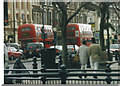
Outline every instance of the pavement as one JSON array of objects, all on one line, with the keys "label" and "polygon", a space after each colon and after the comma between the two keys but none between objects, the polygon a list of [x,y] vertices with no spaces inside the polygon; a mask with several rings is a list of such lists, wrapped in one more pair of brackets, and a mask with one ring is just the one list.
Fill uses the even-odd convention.
[{"label": "pavement", "polygon": [[[22,63],[33,62],[33,58],[28,58],[30,59],[21,59],[21,61]],[[9,64],[14,64],[16,60],[12,60],[14,61],[9,61]],[[41,59],[42,58],[37,58],[37,61],[40,61]]]},{"label": "pavement", "polygon": [[[114,61],[105,61],[100,63],[100,67],[101,66],[104,68],[103,66],[106,66],[106,64],[110,64],[110,68],[113,69],[120,69],[120,65],[118,65],[118,61],[112,60]],[[30,58],[26,60],[25,59],[23,60],[22,58],[21,62],[25,64],[29,63],[30,62],[34,63],[33,62],[33,58]],[[14,64],[16,60],[12,60],[14,61],[9,61],[9,64],[12,65]],[[56,63],[60,62],[59,61],[58,57],[56,60]],[[37,61],[41,61],[41,58],[37,58]],[[91,68],[86,68],[89,69]]]}]

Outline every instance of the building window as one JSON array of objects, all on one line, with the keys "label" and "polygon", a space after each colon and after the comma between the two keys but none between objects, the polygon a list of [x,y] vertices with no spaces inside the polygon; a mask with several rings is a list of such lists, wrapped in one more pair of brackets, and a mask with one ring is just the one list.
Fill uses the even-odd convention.
[{"label": "building window", "polygon": [[22,14],[22,20],[24,20],[25,16],[26,15]]},{"label": "building window", "polygon": [[82,23],[82,16],[80,16],[80,21],[78,22]]},{"label": "building window", "polygon": [[51,26],[51,17],[52,13],[50,11],[49,13],[49,23]]},{"label": "building window", "polygon": [[39,24],[39,15],[38,12],[36,18],[37,16],[36,20],[37,18],[37,24]]},{"label": "building window", "polygon": [[30,17],[29,19],[29,15],[27,15],[27,18],[29,22]]},{"label": "building window", "polygon": [[31,9],[29,8],[30,6],[30,2],[27,2],[27,10]]},{"label": "building window", "polygon": [[21,9],[25,9],[26,8],[25,5],[26,2],[21,2]]},{"label": "building window", "polygon": [[[21,20],[20,19],[19,14],[16,14],[16,17],[17,21]],[[19,25],[21,23],[17,22],[18,27]]]},{"label": "building window", "polygon": [[22,7],[24,6],[24,2],[21,2],[21,9],[25,9]]},{"label": "building window", "polygon": [[77,15],[76,19],[76,23],[79,23],[79,17]]},{"label": "building window", "polygon": [[19,14],[16,14],[16,19],[19,20]]},{"label": "building window", "polygon": [[48,6],[52,6],[52,2],[48,2]]},{"label": "building window", "polygon": [[[86,24],[87,22],[87,16],[85,15],[83,15],[83,23]],[[92,20],[92,22],[93,22],[93,21]]]},{"label": "building window", "polygon": [[19,9],[19,2],[16,2],[16,9]]},{"label": "building window", "polygon": [[44,14],[44,24],[47,24],[47,11],[45,11]]}]

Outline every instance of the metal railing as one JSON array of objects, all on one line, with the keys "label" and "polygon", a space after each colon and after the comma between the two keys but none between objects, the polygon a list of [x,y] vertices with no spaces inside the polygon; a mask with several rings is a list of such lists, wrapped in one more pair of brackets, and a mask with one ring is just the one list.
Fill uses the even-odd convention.
[{"label": "metal railing", "polygon": [[[59,62],[58,68],[60,69],[46,69],[46,68],[43,63],[42,68],[43,69],[38,69],[37,65],[38,65],[36,61],[37,61],[36,57],[33,57],[33,65],[32,63],[33,69],[26,69],[20,60],[21,59],[17,59],[15,63],[16,64],[14,69],[4,69],[5,74],[4,75],[4,83],[7,84],[120,84],[120,69],[118,68],[117,70],[113,70],[110,68],[110,64],[107,64],[105,69],[94,70],[90,69],[88,70],[74,69],[70,69],[70,66],[69,69],[66,69],[64,65],[61,64],[63,64],[62,60],[62,56],[60,54],[59,59],[60,59]],[[94,78],[92,77],[96,76],[99,78]],[[20,66],[20,64],[23,67],[22,69]],[[6,73],[7,72],[9,73]],[[94,73],[95,72],[97,73]]]},{"label": "metal railing", "polygon": [[[13,71],[15,72],[10,74],[8,73],[9,74],[4,74],[5,85],[6,84],[120,84],[120,76],[119,78],[120,74],[120,70],[110,70],[112,69],[108,66],[107,65],[106,69],[96,70],[88,70],[72,69],[66,69],[65,66],[62,66],[61,69],[44,69],[44,68],[40,70],[38,69],[6,69],[3,71]],[[24,73],[21,71],[29,71],[29,73]],[[92,77],[96,76],[99,78],[94,78]],[[82,77],[88,77],[86,78],[80,78]],[[94,72],[96,71],[96,73],[92,73]],[[36,71],[38,72],[33,72]]]}]

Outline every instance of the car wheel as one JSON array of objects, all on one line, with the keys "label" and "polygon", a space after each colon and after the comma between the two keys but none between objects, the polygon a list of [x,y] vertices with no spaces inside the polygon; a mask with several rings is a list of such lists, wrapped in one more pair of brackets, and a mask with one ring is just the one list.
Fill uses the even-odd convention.
[{"label": "car wheel", "polygon": [[19,58],[22,59],[22,55],[21,54]]},{"label": "car wheel", "polygon": [[41,54],[39,54],[40,59],[41,58]]},{"label": "car wheel", "polygon": [[23,54],[22,53],[21,59],[25,59],[25,55]]},{"label": "car wheel", "polygon": [[11,56],[11,60],[14,60],[15,59],[14,56]]},{"label": "car wheel", "polygon": [[9,57],[9,60],[11,60],[11,57]]}]

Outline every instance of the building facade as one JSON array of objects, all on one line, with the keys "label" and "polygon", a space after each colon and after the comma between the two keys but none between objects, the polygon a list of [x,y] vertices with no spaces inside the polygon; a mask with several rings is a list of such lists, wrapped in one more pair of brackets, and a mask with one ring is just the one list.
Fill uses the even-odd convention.
[{"label": "building facade", "polygon": [[[43,22],[43,3],[44,5],[44,24],[51,25],[54,27],[52,28],[59,28],[60,16],[60,9],[57,8],[52,5],[52,2],[35,2],[31,0],[31,1],[24,0],[24,2],[21,0],[19,0],[12,2],[8,0],[8,26],[4,26],[4,40],[7,42],[13,42],[13,33],[15,29],[15,42],[18,42],[17,31],[19,26],[23,24],[33,23],[34,24],[42,24]],[[82,23],[86,24],[88,23],[87,20],[87,14],[82,11],[82,12],[76,15],[70,22],[71,23]],[[81,4],[76,2],[74,3],[70,3],[68,7],[68,17],[70,17],[80,5]],[[14,23],[15,23],[15,27],[14,28]],[[15,22],[14,21],[15,18]]]},{"label": "building facade", "polygon": [[[17,31],[19,26],[26,23],[32,23],[33,22],[32,19],[32,3],[31,2],[27,2],[28,1],[26,0],[26,2],[22,2],[21,1],[21,0],[14,2],[12,2],[8,0],[8,26],[5,26],[4,29],[4,40],[7,42],[13,42],[13,33],[15,29],[15,41],[18,42]],[[14,24],[14,22],[15,23],[15,27]],[[14,21],[15,18],[15,22]]]},{"label": "building facade", "polygon": [[[52,25],[53,27],[57,32],[58,39],[59,38],[61,38],[61,33],[59,25],[61,15],[60,10],[57,6],[57,8],[52,5],[52,2],[39,2],[39,0],[35,2],[33,1],[35,0],[24,0],[24,3],[23,0],[18,0],[14,2],[12,2],[8,0],[8,22],[9,22],[8,26],[4,26],[4,40],[8,42],[13,42],[13,37],[14,27],[15,29],[15,42],[19,43],[18,39],[17,34],[18,27],[23,24],[29,24],[27,23],[38,24],[43,24],[43,20],[45,25]],[[95,33],[99,33],[100,27],[100,15],[99,17],[96,11],[90,11],[83,9],[69,22],[72,23],[76,23],[91,24],[92,26],[92,31]],[[112,33],[117,33],[119,32],[120,20],[119,19],[115,13],[115,12],[112,8],[110,11],[110,17],[109,21],[111,22],[115,29],[115,32],[112,32],[114,31],[110,30],[110,36],[112,39]],[[67,6],[68,18],[80,7],[81,3],[79,2],[72,2]],[[107,40],[106,33],[108,32],[104,31],[105,39],[106,40]],[[15,28],[14,25],[14,17],[15,19]],[[99,36],[95,38],[99,40]],[[43,11],[44,13],[44,20],[43,17]],[[44,11],[43,9],[44,6]],[[13,15],[14,14],[16,15]]]}]

